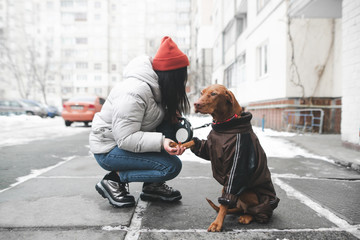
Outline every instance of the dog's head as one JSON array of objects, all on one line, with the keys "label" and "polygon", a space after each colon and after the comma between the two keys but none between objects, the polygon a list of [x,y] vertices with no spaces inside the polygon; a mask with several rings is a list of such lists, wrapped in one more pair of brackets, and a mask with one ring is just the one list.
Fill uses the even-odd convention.
[{"label": "dog's head", "polygon": [[196,113],[209,114],[213,116],[214,120],[220,121],[224,118],[228,118],[235,114],[237,114],[240,116],[242,110],[235,97],[233,93],[224,86],[219,84],[213,84],[206,88],[201,91],[201,95],[199,99],[194,103],[195,111]]}]

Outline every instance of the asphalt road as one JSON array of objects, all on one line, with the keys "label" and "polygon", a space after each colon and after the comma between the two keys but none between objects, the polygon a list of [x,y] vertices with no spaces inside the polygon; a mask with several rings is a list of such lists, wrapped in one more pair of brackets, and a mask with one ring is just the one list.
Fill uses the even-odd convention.
[{"label": "asphalt road", "polygon": [[[17,178],[26,176],[30,174],[32,170],[38,170],[52,166],[71,157],[81,156],[85,156],[89,155],[88,138],[90,127],[88,131],[82,132],[78,134],[66,137],[52,138],[45,140],[34,141],[24,144],[0,147],[0,157],[1,161],[0,168],[0,190],[8,187],[12,184],[17,182]],[[84,126],[78,126],[82,128]]]},{"label": "asphalt road", "polygon": [[[0,239],[155,239],[311,239],[358,239],[360,235],[360,173],[322,160],[299,157],[293,158],[269,158],[268,162],[277,194],[281,200],[269,224],[252,223],[248,225],[237,224],[237,215],[227,215],[222,233],[207,233],[206,229],[215,218],[216,214],[205,201],[206,196],[215,202],[221,191],[221,187],[212,177],[210,164],[187,161],[183,162],[183,169],[179,176],[168,184],[182,192],[183,198],[180,202],[173,204],[165,204],[161,202],[148,203],[139,200],[135,208],[117,209],[111,207],[106,200],[96,193],[94,186],[104,173],[88,153],[88,131],[73,136],[41,141],[36,141],[23,145],[0,148],[1,160],[0,174],[1,188],[6,188],[17,180],[16,178],[30,174],[32,169],[43,169],[64,161],[65,163],[49,171],[7,191],[0,193],[0,216],[8,216],[0,218]],[[141,183],[130,183],[130,192],[138,199],[141,188]],[[65,161],[72,156],[73,160]]]}]

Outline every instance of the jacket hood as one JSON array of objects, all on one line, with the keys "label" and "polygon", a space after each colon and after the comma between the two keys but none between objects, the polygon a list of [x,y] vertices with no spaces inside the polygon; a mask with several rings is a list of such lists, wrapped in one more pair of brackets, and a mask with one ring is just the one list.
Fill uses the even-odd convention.
[{"label": "jacket hood", "polygon": [[217,132],[221,133],[230,134],[244,133],[247,132],[252,131],[251,120],[253,115],[249,112],[243,112],[240,118],[235,118],[227,122],[215,124],[212,124],[212,129]]},{"label": "jacket hood", "polygon": [[158,82],[158,77],[152,67],[151,57],[147,56],[139,56],[130,61],[129,64],[125,67],[123,75],[124,79],[126,79],[135,78],[148,84],[150,87],[152,91],[156,101],[159,102],[161,101],[161,95],[160,88]]}]

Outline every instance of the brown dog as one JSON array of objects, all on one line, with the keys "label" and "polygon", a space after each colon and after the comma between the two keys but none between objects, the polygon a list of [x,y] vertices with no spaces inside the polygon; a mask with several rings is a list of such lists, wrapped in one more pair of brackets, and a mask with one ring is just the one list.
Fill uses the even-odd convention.
[{"label": "brown dog", "polygon": [[254,220],[261,222],[267,222],[270,218],[279,201],[276,195],[271,179],[269,170],[267,166],[267,161],[266,156],[255,134],[252,130],[250,121],[252,117],[250,113],[244,113],[232,92],[222,85],[214,84],[204,89],[201,93],[201,97],[194,103],[195,111],[204,114],[210,114],[213,118],[212,130],[209,135],[207,140],[200,140],[195,138],[190,142],[185,144],[198,156],[211,161],[214,178],[224,186],[221,198],[219,198],[220,206],[216,206],[213,202],[207,199],[209,203],[218,213],[216,218],[209,227],[208,231],[214,232],[221,231],[226,214],[231,213],[237,213],[244,214],[239,217],[238,221],[243,224],[248,224]]}]

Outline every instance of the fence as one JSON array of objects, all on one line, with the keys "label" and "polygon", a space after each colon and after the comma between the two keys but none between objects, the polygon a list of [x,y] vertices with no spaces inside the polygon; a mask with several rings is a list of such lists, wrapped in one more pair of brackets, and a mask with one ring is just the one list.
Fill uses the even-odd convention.
[{"label": "fence", "polygon": [[283,111],[283,121],[286,125],[288,132],[292,129],[299,131],[299,130],[304,132],[307,131],[313,132],[317,131],[321,134],[322,133],[323,125],[324,111],[321,109],[288,109]]}]

